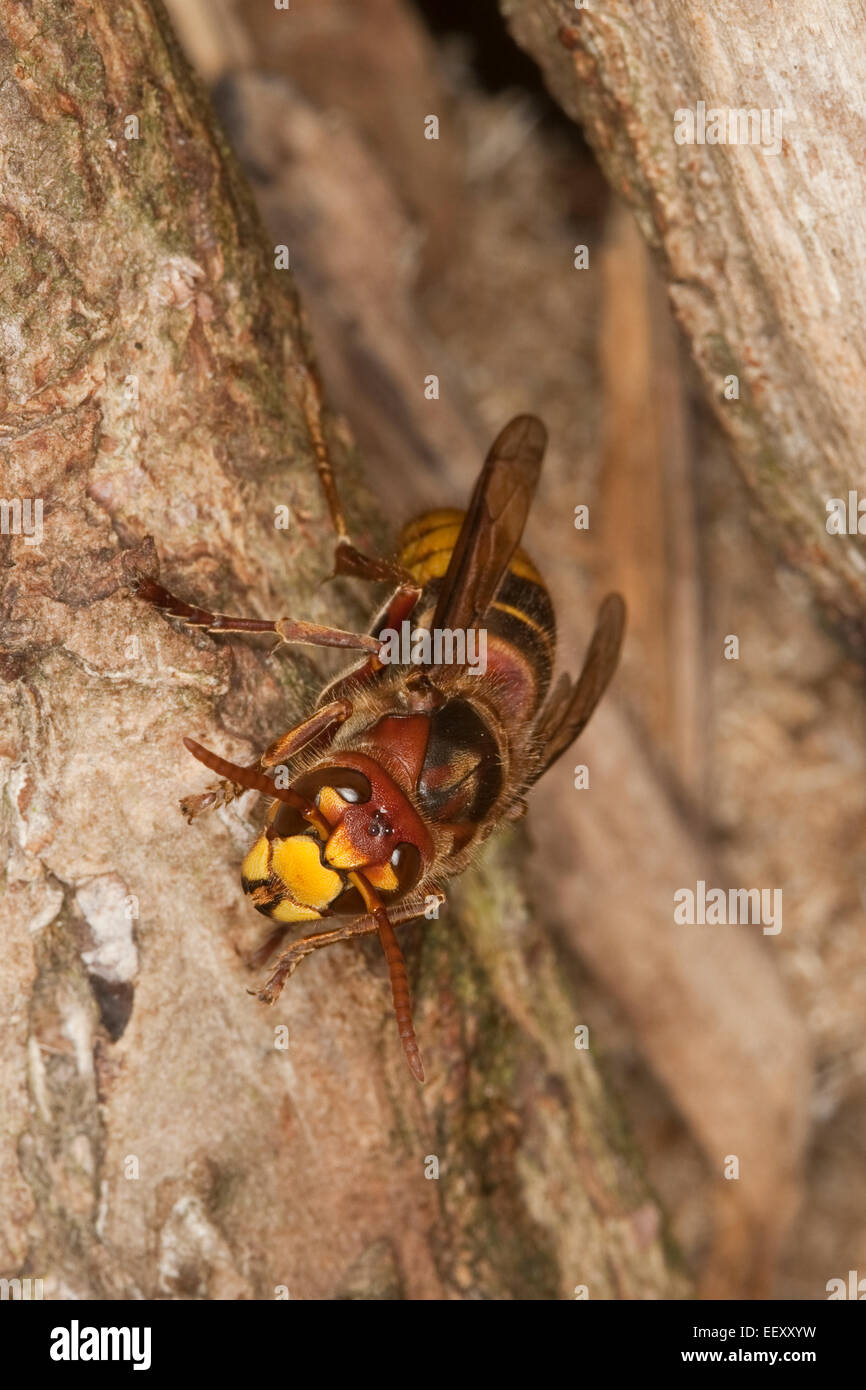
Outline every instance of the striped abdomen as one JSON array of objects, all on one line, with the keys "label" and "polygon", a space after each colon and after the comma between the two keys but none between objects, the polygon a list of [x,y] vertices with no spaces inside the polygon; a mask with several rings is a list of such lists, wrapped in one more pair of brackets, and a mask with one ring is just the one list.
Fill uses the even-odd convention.
[{"label": "striped abdomen", "polygon": [[[525,552],[517,549],[486,618],[489,671],[498,675],[516,711],[525,716],[533,714],[542,702],[550,682],[555,654],[556,628],[552,603],[543,579]],[[413,622],[419,626],[429,625],[442,579],[446,571],[465,513],[449,509],[428,512],[406,525],[401,536],[400,561],[424,588]]]}]

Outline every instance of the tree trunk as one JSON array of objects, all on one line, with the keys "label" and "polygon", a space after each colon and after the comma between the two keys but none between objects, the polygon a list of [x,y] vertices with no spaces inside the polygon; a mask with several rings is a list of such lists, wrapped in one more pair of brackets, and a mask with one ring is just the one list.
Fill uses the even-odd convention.
[{"label": "tree trunk", "polygon": [[[253,796],[187,827],[177,800],[207,781],[180,743],[189,734],[242,763],[303,714],[315,689],[311,664],[293,654],[268,662],[263,644],[189,633],[141,605],[126,584],[131,570],[156,570],[184,596],[230,612],[301,616],[346,625],[359,620],[360,604],[326,586],[332,546],[300,399],[310,352],[288,272],[277,270],[247,192],[158,4],[145,0],[97,0],[80,10],[54,0],[0,1],[5,76],[0,101],[4,154],[0,326],[3,336],[3,493],[8,509],[2,606],[3,830],[9,859],[0,972],[3,1237],[0,1272],[44,1278],[46,1297],[548,1298],[585,1285],[592,1297],[677,1296],[687,1291],[661,1237],[660,1222],[591,1055],[572,1043],[581,1012],[549,939],[534,926],[521,891],[519,835],[499,838],[443,919],[404,934],[429,1082],[419,1090],[401,1060],[379,948],[341,946],[305,963],[272,1012],[251,998],[243,957],[255,943],[237,872],[263,811]],[[341,477],[357,473],[346,431],[329,427]],[[369,514],[357,484],[347,490],[350,515]],[[281,507],[293,518],[288,533],[274,524]]]},{"label": "tree trunk", "polygon": [[[753,3],[733,8],[722,0],[663,0],[647,6],[619,0],[578,8],[569,0],[501,0],[513,33],[541,65],[552,93],[584,130],[613,188],[629,199],[646,238],[660,255],[671,301],[701,374],[707,398],[733,446],[735,458],[756,501],[756,523],[773,538],[862,659],[866,651],[866,563],[859,535],[828,534],[828,501],[866,487],[861,447],[866,429],[863,333],[866,287],[863,255],[866,179],[862,148],[863,93],[866,88],[866,21],[856,0],[823,0],[807,7]],[[722,111],[723,120],[711,125],[712,111]]]}]

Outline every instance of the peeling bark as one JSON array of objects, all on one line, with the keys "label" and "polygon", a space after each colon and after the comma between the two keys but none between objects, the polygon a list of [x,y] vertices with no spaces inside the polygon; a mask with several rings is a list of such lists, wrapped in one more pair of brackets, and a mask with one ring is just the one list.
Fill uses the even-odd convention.
[{"label": "peeling bark", "polygon": [[[154,569],[184,594],[225,610],[354,622],[359,600],[319,586],[330,567],[330,541],[300,402],[298,374],[310,351],[288,273],[278,272],[246,190],[158,4],[137,0],[72,7],[57,0],[0,1],[0,126],[4,150],[0,327],[3,341],[2,496],[45,500],[41,540],[5,534],[2,606],[2,818],[7,868],[0,975],[3,1229],[0,1270],[44,1279],[46,1297],[269,1298],[280,1288],[299,1298],[566,1298],[581,1283],[596,1297],[678,1296],[687,1290],[593,1057],[572,1045],[580,1007],[522,896],[517,838],[499,840],[456,895],[461,911],[405,934],[430,1082],[418,1091],[396,1045],[383,963],[375,946],[333,950],[304,965],[273,1012],[249,998],[243,955],[255,942],[236,872],[262,811],[251,797],[187,828],[176,803],[206,780],[181,748],[187,733],[243,762],[301,714],[315,684],[309,663],[295,657],[269,662],[261,645],[186,633],[140,605],[125,584],[129,566]],[[337,465],[345,479],[358,472],[344,430],[330,423]],[[357,482],[348,494],[352,515],[366,514]],[[292,511],[288,533],[273,524],[279,506]],[[428,1155],[440,1161],[439,1181],[424,1180]],[[288,1025],[288,1048],[275,1047],[277,1025]]]},{"label": "peeling bark", "polygon": [[[646,239],[659,252],[673,309],[691,347],[710,404],[756,502],[756,522],[807,580],[810,590],[862,659],[866,650],[866,553],[861,536],[827,534],[827,501],[866,487],[862,456],[866,419],[862,322],[866,295],[862,257],[866,179],[862,153],[865,20],[856,0],[824,0],[805,9],[757,0],[732,8],[722,0],[664,0],[650,5],[616,0],[578,10],[569,0],[501,0],[514,36],[536,58],[556,99],[583,128],[612,186],[630,201]],[[760,144],[675,142],[676,114],[700,103],[711,109],[767,111],[766,139]],[[739,398],[727,399],[724,385],[734,375],[739,381]],[[775,113],[779,113],[780,149],[775,151]]]}]

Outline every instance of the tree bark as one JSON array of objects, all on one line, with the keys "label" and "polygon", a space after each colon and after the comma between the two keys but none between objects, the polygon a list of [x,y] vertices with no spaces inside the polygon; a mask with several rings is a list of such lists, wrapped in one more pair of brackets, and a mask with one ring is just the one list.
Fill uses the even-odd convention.
[{"label": "tree bark", "polygon": [[[866,297],[863,247],[866,188],[862,144],[866,64],[862,7],[853,0],[825,0],[806,9],[755,1],[733,11],[723,0],[663,0],[651,6],[616,0],[579,9],[569,0],[501,0],[513,33],[541,65],[552,94],[584,130],[612,186],[630,201],[644,234],[660,256],[671,302],[701,374],[705,392],[756,502],[756,521],[807,580],[813,594],[862,659],[866,651],[866,557],[860,536],[827,534],[827,501],[866,487],[861,447],[866,427],[862,322]],[[711,110],[766,112],[761,143],[676,143],[675,128],[686,131],[684,111],[696,113],[699,101]],[[730,397],[732,378],[738,380],[738,398]]]},{"label": "tree bark", "polygon": [[[710,1297],[765,1295],[800,1191],[800,1167],[808,1130],[810,1063],[800,1015],[780,984],[777,963],[749,932],[714,936],[671,929],[669,904],[675,887],[700,879],[738,881],[736,862],[723,862],[700,808],[708,790],[717,802],[709,708],[710,639],[690,620],[700,585],[682,550],[698,543],[684,522],[696,509],[682,441],[677,348],[663,293],[631,215],[620,203],[612,212],[603,254],[601,321],[589,320],[588,337],[601,341],[601,380],[595,384],[582,362],[579,388],[563,365],[582,361],[567,338],[561,294],[561,223],[543,195],[527,185],[546,158],[540,138],[513,172],[503,208],[488,185],[474,188],[453,207],[454,222],[474,231],[455,251],[450,296],[461,301],[454,338],[491,315],[471,360],[484,363],[513,401],[516,384],[551,423],[551,449],[530,518],[530,552],[540,559],[560,616],[560,663],[574,670],[582,651],[573,620],[591,621],[584,551],[577,566],[569,501],[586,495],[580,444],[562,445],[598,399],[605,430],[599,465],[600,536],[595,561],[597,593],[613,587],[628,595],[629,633],[614,688],[573,753],[593,770],[591,801],[575,789],[572,765],[565,757],[534,793],[527,825],[539,868],[529,898],[536,916],[590,967],[595,983],[581,982],[582,1018],[601,990],[627,1017],[641,1063],[653,1068],[698,1144],[706,1167],[696,1204],[708,1216],[700,1258],[702,1289]],[[288,77],[245,72],[220,83],[220,103],[274,240],[291,242],[310,288],[308,304],[330,383],[365,440],[371,481],[401,512],[465,495],[484,445],[476,411],[454,388],[461,381],[420,308],[402,250],[407,240],[399,171],[391,183],[349,123],[335,130],[333,118],[298,95],[292,78],[297,67],[317,71],[307,51],[286,54]],[[512,298],[504,321],[491,312],[484,278],[501,240],[507,244]],[[345,25],[346,9],[336,0],[314,38],[326,55]],[[642,1136],[657,1176],[677,1168],[658,1135]],[[444,373],[434,421],[420,387],[431,363]],[[521,377],[528,354],[542,357],[551,341],[558,348],[528,388]],[[622,701],[641,711],[652,737],[637,738],[631,719],[616,714]],[[361,63],[356,99],[389,84],[383,71],[377,82]],[[671,796],[671,781],[658,773],[664,751],[688,795]],[[724,1179],[724,1155],[740,1156],[741,1180]],[[609,1017],[590,1029],[607,1051],[612,1037]],[[491,964],[501,950],[501,925],[491,924]],[[441,104],[425,92],[414,121]],[[527,268],[518,228],[533,242],[533,259]],[[412,10],[395,4],[388,35]],[[690,681],[700,684],[703,709],[691,708]],[[407,65],[401,79],[413,91],[420,74]],[[447,273],[437,282],[437,302],[449,294]],[[454,143],[455,164],[473,148]],[[435,71],[435,53],[426,53],[425,73]]]},{"label": "tree bark", "polygon": [[[255,943],[236,875],[263,808],[251,797],[187,828],[176,803],[207,780],[182,750],[188,734],[243,762],[304,713],[315,687],[311,665],[295,655],[269,662],[261,644],[184,632],[140,604],[127,588],[129,569],[156,570],[185,596],[225,611],[301,616],[346,625],[358,620],[358,600],[319,586],[330,567],[331,543],[300,399],[310,349],[288,272],[277,272],[248,194],[158,4],[145,0],[96,0],[84,10],[47,0],[26,7],[0,0],[4,71],[0,107],[4,152],[0,326],[3,337],[3,497],[43,503],[42,535],[5,534],[2,608],[3,822],[8,871],[3,905],[0,1185],[4,1206],[0,1270],[44,1279],[46,1297],[559,1298],[586,1284],[592,1297],[680,1296],[687,1289],[592,1055],[573,1046],[581,1011],[549,939],[535,927],[521,890],[519,836],[501,837],[456,896],[462,910],[405,933],[419,1032],[431,1080],[419,1091],[403,1066],[377,947],[338,948],[304,964],[273,1012],[249,997],[244,955]],[[345,430],[331,422],[329,432],[343,479],[358,472]],[[370,543],[368,510],[356,482],[346,500]],[[288,534],[273,522],[281,506],[294,518]]]}]

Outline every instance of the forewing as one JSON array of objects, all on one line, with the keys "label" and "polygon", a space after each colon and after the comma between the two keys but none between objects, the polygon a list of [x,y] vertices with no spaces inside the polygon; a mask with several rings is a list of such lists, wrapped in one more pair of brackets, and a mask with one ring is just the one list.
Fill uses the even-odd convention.
[{"label": "forewing", "polygon": [[471,629],[481,624],[501,584],[521,537],[538,479],[547,439],[546,429],[540,420],[530,415],[515,417],[506,425],[492,445],[476,484],[441,587],[432,626],[439,629]]}]

